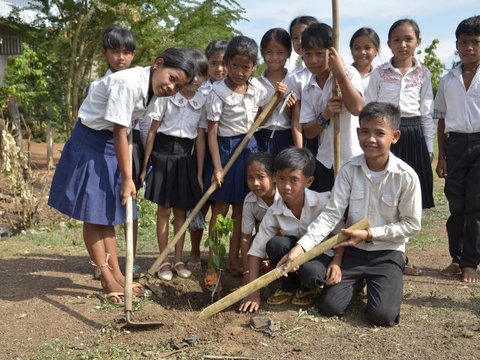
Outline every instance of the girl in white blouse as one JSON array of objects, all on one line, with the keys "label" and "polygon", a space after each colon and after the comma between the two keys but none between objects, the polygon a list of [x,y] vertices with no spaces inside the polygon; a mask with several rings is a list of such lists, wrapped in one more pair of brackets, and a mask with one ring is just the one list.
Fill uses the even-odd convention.
[{"label": "girl in white blouse", "polygon": [[378,54],[380,50],[380,40],[378,34],[373,29],[366,27],[362,27],[353,34],[349,44],[352,57],[354,61],[352,66],[356,68],[362,77],[362,83],[365,92],[367,89],[373,69],[372,62]]},{"label": "girl in white blouse", "polygon": [[[169,219],[172,208],[174,216],[173,224],[175,234],[183,224],[186,217],[186,211],[193,208],[201,197],[204,159],[205,159],[205,108],[206,96],[198,89],[207,76],[208,65],[206,57],[198,49],[190,49],[197,61],[197,72],[191,84],[183,88],[174,96],[167,98],[159,98],[156,103],[156,110],[151,114],[152,122],[149,130],[145,147],[145,158],[141,177],[145,180],[145,198],[157,204],[157,239],[160,253],[167,247]],[[167,261],[162,264],[157,274],[160,279],[168,281],[172,279],[174,271],[180,277],[187,278],[191,276],[191,271],[187,269],[182,259],[184,236],[176,243],[173,264]],[[195,144],[196,152],[192,151]]]},{"label": "girl in white blouse", "polygon": [[131,175],[127,136],[133,120],[141,118],[145,114],[147,107],[155,102],[155,97],[170,96],[192,80],[195,70],[195,60],[184,50],[168,49],[157,57],[153,65],[145,68],[138,67],[121,71],[104,78],[91,90],[79,109],[78,119],[71,136],[63,150],[61,158],[57,166],[50,190],[49,205],[70,217],[83,221],[83,237],[93,265],[97,266],[101,272],[100,280],[107,301],[113,304],[122,305],[124,301],[124,277],[119,266],[116,250],[115,225],[124,223],[126,219],[125,204],[129,196],[136,197],[136,188]]},{"label": "girl in white blouse", "polygon": [[[253,136],[224,178],[223,173],[223,167],[230,158],[237,147],[253,124],[259,108],[267,103],[267,93],[265,88],[252,76],[257,63],[258,47],[254,40],[244,36],[236,36],[230,40],[224,56],[228,72],[227,77],[222,81],[214,83],[207,100],[206,108],[208,124],[208,144],[213,164],[207,164],[208,170],[206,169],[207,179],[218,184],[218,188],[210,198],[213,202],[209,231],[212,232],[218,214],[226,215],[230,203],[233,208],[234,229],[229,249],[229,268],[237,273],[242,270],[239,259],[240,241],[240,229],[243,199],[248,192],[245,173],[245,162],[250,154],[257,151],[257,143]],[[209,269],[204,283],[209,289],[217,283],[214,269]],[[206,183],[205,189],[211,185]]]},{"label": "girl in white blouse", "polygon": [[420,44],[420,31],[417,23],[410,19],[402,19],[397,21],[390,27],[388,35],[388,45],[394,55],[389,62],[379,66],[373,71],[366,94],[366,104],[373,101],[392,103],[400,107],[402,117],[400,130],[401,134],[399,141],[393,145],[391,151],[414,168],[420,179],[422,190],[422,208],[430,208],[434,206],[433,195],[433,175],[431,165],[431,160],[433,156],[433,144],[435,133],[433,118],[433,95],[430,72],[416,60],[414,56],[417,48]]}]

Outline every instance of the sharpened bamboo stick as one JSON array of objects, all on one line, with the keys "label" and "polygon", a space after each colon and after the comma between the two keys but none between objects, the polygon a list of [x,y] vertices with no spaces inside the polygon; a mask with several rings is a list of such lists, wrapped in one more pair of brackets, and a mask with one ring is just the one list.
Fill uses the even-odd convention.
[{"label": "sharpened bamboo stick", "polygon": [[[279,278],[293,269],[313,259],[342,242],[346,241],[348,239],[344,234],[340,233],[319,244],[307,252],[298,257],[294,260],[286,271],[278,267],[274,269],[255,280],[231,293],[230,294],[204,309],[199,315],[199,319],[203,320],[221,311],[254,292],[266,286],[275,280]],[[367,229],[369,226],[369,222],[366,218],[347,228],[350,230],[354,230]]]},{"label": "sharpened bamboo stick", "polygon": [[[174,237],[168,244],[165,250],[157,258],[148,271],[149,274],[154,275],[160,268],[163,262],[171,251],[174,250],[176,244],[185,232],[192,221],[206,202],[217,188],[217,184],[213,181],[211,185],[207,190],[196,205],[192,210],[179,230],[174,236]],[[281,97],[280,93],[276,92],[274,96],[259,115],[251,127],[235,150],[231,157],[223,168],[222,175],[225,176],[248,143],[253,136],[255,132],[266,120],[271,114],[277,105]]]},{"label": "sharpened bamboo stick", "polygon": [[[339,113],[333,115],[334,141],[334,177],[338,174],[340,167],[340,128]],[[333,47],[339,52],[339,19],[338,0],[332,0],[332,7],[333,43]],[[339,86],[336,78],[334,81],[332,88],[332,96],[339,96]]]}]

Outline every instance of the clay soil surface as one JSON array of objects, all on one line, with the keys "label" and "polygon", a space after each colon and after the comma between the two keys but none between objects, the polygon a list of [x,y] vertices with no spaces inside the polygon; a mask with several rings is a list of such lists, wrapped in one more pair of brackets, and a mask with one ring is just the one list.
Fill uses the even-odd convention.
[{"label": "clay soil surface", "polygon": [[[236,313],[233,306],[205,321],[197,320],[198,313],[210,302],[210,294],[201,285],[203,272],[198,270],[190,280],[175,278],[169,283],[153,278],[142,278],[141,282],[149,282],[154,292],[150,298],[135,302],[134,319],[140,321],[160,321],[163,325],[157,328],[123,328],[124,310],[103,304],[96,294],[100,294],[99,282],[93,280],[81,236],[81,226],[48,208],[45,202],[52,173],[45,169],[44,144],[34,144],[32,148],[32,165],[36,191],[41,199],[38,224],[34,230],[8,238],[0,238],[0,359],[363,359],[480,359],[480,286],[462,284],[458,278],[445,278],[438,271],[450,262],[444,226],[447,214],[445,200],[437,195],[437,208],[425,212],[423,237],[410,241],[408,253],[410,261],[423,270],[422,276],[404,277],[404,296],[400,325],[392,328],[371,327],[365,320],[362,312],[363,300],[355,300],[344,318],[327,318],[320,316],[312,309],[300,309],[291,305],[273,307],[262,304],[260,314],[269,318],[278,327],[272,336],[254,330],[248,326],[250,316]],[[150,241],[153,245],[139,248],[138,264],[147,269],[156,257],[153,227],[151,231],[141,233],[139,243]],[[0,199],[0,228],[8,227],[16,218],[8,197]],[[240,280],[226,273],[222,295],[239,286]],[[0,193],[6,195],[3,178],[0,182]],[[119,241],[122,255],[124,241]]]}]

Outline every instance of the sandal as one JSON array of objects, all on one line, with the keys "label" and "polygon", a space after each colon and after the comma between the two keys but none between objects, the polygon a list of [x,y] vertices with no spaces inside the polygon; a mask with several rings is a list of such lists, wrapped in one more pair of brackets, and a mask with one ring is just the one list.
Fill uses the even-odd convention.
[{"label": "sandal", "polygon": [[[146,292],[146,290],[144,286],[141,283],[137,282],[132,282],[132,289],[133,295],[138,296],[145,296]],[[138,289],[136,292],[135,289]]]},{"label": "sandal", "polygon": [[204,284],[207,290],[211,291],[209,292],[215,292],[213,291],[220,292],[222,289],[222,284],[220,281],[219,275],[215,269],[211,268],[207,270],[207,271],[204,278]]},{"label": "sandal", "polygon": [[267,303],[271,305],[279,305],[284,304],[290,300],[294,295],[294,294],[295,293],[286,291],[279,289],[277,289],[274,294],[270,296],[267,300]]},{"label": "sandal", "polygon": [[294,305],[301,306],[308,306],[313,304],[315,296],[318,294],[318,289],[308,290],[298,289],[295,293],[291,303]]},{"label": "sandal", "polygon": [[105,293],[102,295],[98,294],[99,299],[104,302],[116,307],[123,307],[125,303],[124,294],[123,292],[111,292],[109,293]]},{"label": "sandal", "polygon": [[168,281],[172,280],[173,276],[173,274],[171,268],[171,264],[170,262],[166,262],[162,264],[161,263],[160,269],[161,269],[167,266],[168,266],[168,270],[161,271],[159,270],[157,273],[157,277],[162,280],[167,281]]},{"label": "sandal", "polygon": [[106,255],[105,263],[98,265],[90,258],[89,260],[89,264],[94,268],[93,277],[94,280],[100,280],[101,276],[101,269],[105,267],[106,267],[111,270],[113,270],[112,269],[108,263],[109,260],[111,255],[110,253],[106,253],[105,255]]},{"label": "sandal", "polygon": [[[190,278],[192,274],[191,271],[186,268],[184,262],[180,261],[173,265],[173,272],[177,274],[177,276],[181,277],[182,278]],[[183,266],[183,268],[178,269],[177,266]]]}]

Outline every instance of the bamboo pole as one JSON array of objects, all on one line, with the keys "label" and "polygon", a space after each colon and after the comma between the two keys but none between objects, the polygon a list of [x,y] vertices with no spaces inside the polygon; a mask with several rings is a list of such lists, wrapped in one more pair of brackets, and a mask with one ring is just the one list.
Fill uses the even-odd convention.
[{"label": "bamboo pole", "polygon": [[[340,167],[340,129],[339,114],[334,114],[333,118],[334,136],[334,177],[338,174]],[[333,47],[339,52],[339,21],[338,0],[332,0],[332,8],[333,30]],[[339,92],[339,88],[338,84],[337,79],[334,78],[334,83],[332,87],[332,96],[338,96]]]},{"label": "bamboo pole", "polygon": [[[187,229],[191,222],[201,209],[206,202],[217,188],[217,184],[213,182],[190,213],[181,227],[172,240],[168,243],[167,247],[157,258],[148,271],[149,274],[153,275],[157,272],[168,255],[175,247],[176,244]],[[271,114],[277,105],[281,97],[280,93],[277,92],[259,115],[251,127],[235,150],[231,157],[223,168],[222,175],[225,176],[257,130],[266,120]]]},{"label": "bamboo pole", "polygon": [[[296,258],[291,264],[288,269],[284,270],[278,267],[274,269],[255,280],[233,292],[204,309],[199,315],[199,319],[203,320],[221,311],[254,292],[264,287],[289,272],[293,269],[318,256],[342,242],[346,241],[348,239],[342,232],[321,243],[313,248],[309,251]],[[367,219],[364,219],[347,228],[350,230],[354,230],[365,229],[369,227],[369,223]]]}]

